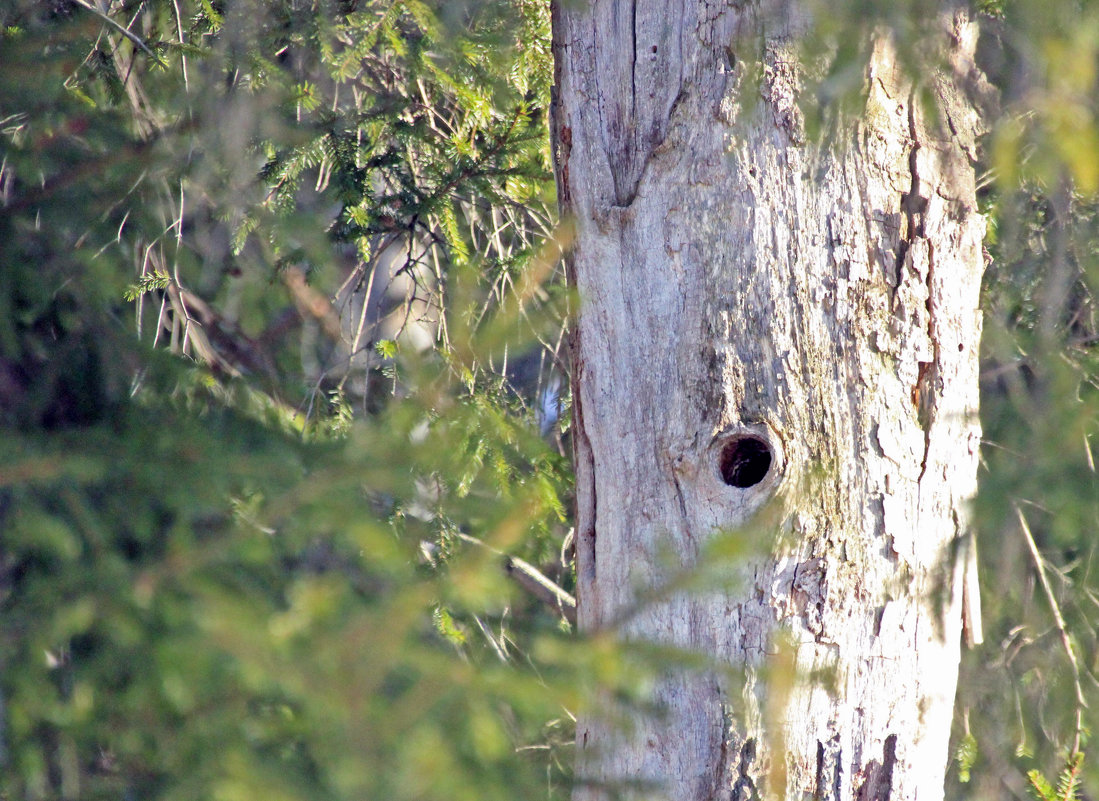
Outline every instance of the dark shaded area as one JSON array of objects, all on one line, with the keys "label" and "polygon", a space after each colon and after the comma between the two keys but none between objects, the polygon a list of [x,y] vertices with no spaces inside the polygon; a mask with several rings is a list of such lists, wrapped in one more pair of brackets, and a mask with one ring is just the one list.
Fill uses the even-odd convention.
[{"label": "dark shaded area", "polygon": [[743,489],[754,486],[762,481],[766,476],[772,463],[772,456],[769,446],[761,439],[749,436],[733,440],[725,445],[721,454],[719,468],[723,481],[730,486]]}]

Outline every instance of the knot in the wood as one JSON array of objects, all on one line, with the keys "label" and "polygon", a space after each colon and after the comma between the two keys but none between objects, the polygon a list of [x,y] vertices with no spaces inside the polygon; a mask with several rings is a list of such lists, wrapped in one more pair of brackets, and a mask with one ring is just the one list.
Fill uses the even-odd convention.
[{"label": "knot in the wood", "polygon": [[743,435],[729,440],[722,446],[719,456],[719,471],[723,481],[730,486],[743,489],[757,485],[766,477],[772,465],[773,457],[769,444],[761,438],[753,435]]}]

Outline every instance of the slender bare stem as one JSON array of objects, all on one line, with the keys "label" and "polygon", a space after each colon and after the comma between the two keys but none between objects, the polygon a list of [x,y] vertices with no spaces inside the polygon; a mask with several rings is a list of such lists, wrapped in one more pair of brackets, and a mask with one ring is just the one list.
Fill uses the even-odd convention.
[{"label": "slender bare stem", "polygon": [[153,59],[161,66],[166,66],[162,60],[145,44],[141,38],[134,34],[125,27],[112,18],[84,0],[71,0],[74,4],[79,6],[92,13],[119,32],[142,50]]},{"label": "slender bare stem", "polygon": [[1083,727],[1083,710],[1087,705],[1082,688],[1079,665],[1068,634],[1066,624],[1048,579],[1044,559],[1039,552],[1026,520],[1020,508],[1016,505],[1015,510],[1042,586],[1053,614],[1055,624],[1060,634],[1063,646],[1069,660],[1072,672],[1076,699],[1075,722],[1075,734],[1072,755],[1079,753]]}]

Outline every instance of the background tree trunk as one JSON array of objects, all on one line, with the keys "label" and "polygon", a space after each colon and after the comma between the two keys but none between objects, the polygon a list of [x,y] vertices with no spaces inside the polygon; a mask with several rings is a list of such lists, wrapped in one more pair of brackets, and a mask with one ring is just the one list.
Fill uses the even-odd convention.
[{"label": "background tree trunk", "polygon": [[[885,35],[873,45],[861,118],[834,126],[835,136],[823,142],[805,136],[795,49],[803,22],[792,5],[596,0],[554,8],[557,90],[554,129],[560,201],[578,231],[570,269],[583,302],[573,342],[580,624],[587,632],[615,627],[623,636],[698,650],[719,666],[748,669],[743,689],[720,670],[671,672],[655,690],[663,714],[636,721],[627,732],[594,715],[579,722],[581,798],[605,798],[604,784],[654,782],[666,798],[930,799],[942,797],[962,626],[967,501],[975,490],[979,438],[977,369],[983,221],[976,208],[973,163],[978,117],[962,90],[980,77],[971,63],[976,30],[960,13],[944,21],[943,68],[914,88]],[[735,590],[671,594],[641,603],[681,569],[696,564],[713,532],[750,523],[765,507],[778,522]]]}]

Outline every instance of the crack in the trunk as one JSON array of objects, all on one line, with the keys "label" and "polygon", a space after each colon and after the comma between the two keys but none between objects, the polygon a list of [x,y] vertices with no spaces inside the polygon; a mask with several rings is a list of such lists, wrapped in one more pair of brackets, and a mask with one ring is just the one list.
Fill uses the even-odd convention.
[{"label": "crack in the trunk", "polygon": [[729,766],[729,751],[730,739],[732,735],[731,714],[730,708],[722,702],[719,706],[720,712],[720,744],[715,766],[713,780],[705,801],[724,801],[728,796],[725,791],[726,778]]},{"label": "crack in the trunk", "polygon": [[636,70],[638,57],[637,46],[637,2],[634,0],[631,3],[631,76],[631,116],[636,124],[637,93]]},{"label": "crack in the trunk", "polygon": [[834,735],[827,744],[819,740],[817,742],[817,768],[815,780],[814,801],[840,801],[842,784],[842,750],[839,745],[838,735]]},{"label": "crack in the trunk", "polygon": [[[581,395],[581,376],[583,365],[580,355],[579,330],[574,330],[571,336],[572,341],[573,383],[573,425],[576,432],[573,445],[576,483],[577,511],[576,544],[577,573],[589,576],[588,586],[594,587],[597,575],[596,555],[597,501],[594,454],[587,432]],[[579,616],[582,598],[577,592],[577,613]]]},{"label": "crack in the trunk", "polygon": [[933,410],[937,394],[933,383],[939,372],[940,348],[935,329],[935,312],[933,298],[934,249],[928,244],[928,275],[927,279],[928,297],[926,302],[928,314],[928,334],[931,344],[932,356],[930,362],[920,362],[917,382],[914,392],[918,420],[923,430],[924,438],[924,449],[918,481],[921,484],[927,469],[930,449],[932,424],[934,419]]},{"label": "crack in the trunk", "polygon": [[908,118],[909,134],[912,144],[908,158],[911,181],[909,192],[901,195],[901,210],[904,215],[905,229],[899,239],[897,253],[897,269],[896,286],[900,287],[904,279],[903,270],[906,256],[912,242],[924,236],[924,214],[927,208],[928,199],[920,195],[920,179],[918,171],[918,154],[921,147],[915,109],[916,99],[916,91],[913,87],[909,97]]},{"label": "crack in the trunk", "polygon": [[758,797],[757,787],[749,772],[756,755],[756,738],[749,738],[744,743],[740,751],[739,763],[737,769],[738,777],[732,788],[730,797],[732,801],[749,801]]},{"label": "crack in the trunk", "polygon": [[[921,182],[918,165],[918,155],[921,148],[920,132],[917,120],[917,94],[914,86],[908,96],[908,131],[911,143],[908,159],[911,183],[908,193],[902,195],[901,207],[905,218],[905,229],[898,244],[897,261],[897,284],[898,290],[904,280],[905,261],[912,243],[919,239],[926,239],[926,214],[930,200],[921,193]],[[934,333],[933,281],[932,283],[934,252],[931,243],[927,242],[928,253],[927,290],[928,335],[932,350],[931,361],[919,363],[917,377],[912,389],[912,399],[924,437],[924,450],[920,465],[919,480],[923,478],[927,468],[931,439],[931,420],[930,407],[935,396],[932,383],[937,372],[939,349]]]},{"label": "crack in the trunk", "polygon": [[683,488],[677,472],[673,467],[672,476],[676,493],[679,508],[681,516],[684,522],[684,532],[690,537],[690,531],[688,513]]},{"label": "crack in the trunk", "polygon": [[864,772],[865,778],[857,793],[856,801],[889,801],[891,796],[893,771],[896,761],[896,750],[897,734],[890,734],[883,743],[882,763],[873,760],[867,765]]}]

